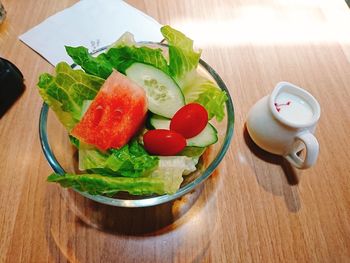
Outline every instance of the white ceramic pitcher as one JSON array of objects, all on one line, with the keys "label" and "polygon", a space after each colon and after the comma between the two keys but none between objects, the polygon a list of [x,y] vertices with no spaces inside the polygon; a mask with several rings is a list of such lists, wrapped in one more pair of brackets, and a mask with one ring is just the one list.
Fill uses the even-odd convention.
[{"label": "white ceramic pitcher", "polygon": [[[305,169],[310,167],[315,164],[319,151],[319,145],[317,140],[313,134],[320,116],[320,106],[316,99],[308,92],[288,82],[279,82],[270,95],[264,97],[253,106],[248,114],[247,123],[247,129],[250,136],[257,145],[268,152],[284,156],[291,164],[300,169]],[[306,151],[304,160],[296,154],[304,148]]]}]

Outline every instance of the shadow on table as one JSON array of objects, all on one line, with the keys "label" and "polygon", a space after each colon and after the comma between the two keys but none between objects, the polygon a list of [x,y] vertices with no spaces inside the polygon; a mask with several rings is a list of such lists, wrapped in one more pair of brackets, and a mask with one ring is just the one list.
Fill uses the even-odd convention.
[{"label": "shadow on table", "polygon": [[[295,168],[284,158],[280,156],[269,153],[265,151],[256,145],[250,137],[245,125],[243,131],[243,136],[246,144],[252,153],[258,158],[268,163],[280,166],[282,168],[284,176],[281,179],[280,173],[276,174],[269,174],[267,177],[262,171],[261,173],[257,171],[255,172],[259,185],[263,187],[267,191],[272,193],[275,195],[282,195],[284,198],[288,209],[292,212],[297,212],[300,208],[300,201],[297,193],[293,191],[293,187],[299,183],[299,178]],[[280,184],[280,183],[282,180],[282,190]]]},{"label": "shadow on table", "polygon": [[72,212],[79,218],[81,223],[94,228],[111,233],[127,235],[155,235],[164,228],[168,231],[171,230],[171,226],[175,221],[186,213],[196,201],[203,189],[203,185],[196,189],[180,199],[159,205],[149,207],[133,208],[115,207],[95,202],[80,195],[72,190],[68,190],[65,194],[67,203]]},{"label": "shadow on table", "polygon": [[[216,234],[217,224],[217,203],[215,199],[221,178],[217,169],[205,183],[200,185],[191,192],[174,201],[153,207],[139,208],[123,208],[104,205],[88,199],[73,191],[54,186],[47,191],[46,236],[50,253],[50,259],[55,262],[59,262],[63,259],[73,262],[86,262],[87,254],[78,251],[85,251],[87,245],[93,250],[91,261],[101,259],[102,255],[107,255],[109,262],[117,262],[122,258],[131,262],[136,262],[138,255],[137,251],[145,251],[142,258],[146,262],[152,262],[156,256],[155,247],[158,241],[165,244],[179,237],[181,242],[176,242],[169,247],[169,251],[164,251],[164,258],[179,250],[190,247],[193,252],[191,256],[193,260],[186,258],[194,262],[201,262],[207,258],[212,235]],[[76,240],[83,240],[83,242],[76,242]],[[203,227],[208,230],[203,231]],[[99,252],[103,247],[103,252]]]}]

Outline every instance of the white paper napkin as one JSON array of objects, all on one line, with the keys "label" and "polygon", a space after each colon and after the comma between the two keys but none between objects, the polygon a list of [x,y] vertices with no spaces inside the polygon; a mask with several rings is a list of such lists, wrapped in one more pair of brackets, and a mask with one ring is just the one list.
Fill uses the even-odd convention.
[{"label": "white paper napkin", "polygon": [[55,65],[61,61],[72,63],[71,58],[66,54],[64,46],[85,46],[91,51],[109,45],[119,38],[124,32],[129,31],[134,35],[136,41],[161,41],[163,37],[160,32],[161,25],[152,18],[140,11],[120,0],[82,0],[71,7],[57,13],[23,34],[18,38],[41,55],[52,64]]}]

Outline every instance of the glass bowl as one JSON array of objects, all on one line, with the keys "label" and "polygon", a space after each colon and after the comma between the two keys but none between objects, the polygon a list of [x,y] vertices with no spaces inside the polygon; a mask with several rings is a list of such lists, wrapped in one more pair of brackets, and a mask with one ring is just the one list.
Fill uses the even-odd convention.
[{"label": "glass bowl", "polygon": [[[194,189],[206,180],[213,172],[222,160],[229,147],[233,135],[234,119],[234,109],[232,100],[229,91],[223,81],[213,68],[201,59],[197,71],[218,84],[217,85],[227,93],[228,99],[226,103],[224,119],[220,122],[216,122],[215,120],[211,120],[218,132],[218,141],[214,144],[210,146],[202,156],[195,172],[185,176],[180,188],[176,193],[169,195],[136,196],[121,192],[114,196],[113,198],[99,195],[91,195],[85,192],[76,191],[87,198],[103,204],[120,207],[147,207],[162,204],[179,198]],[[60,124],[53,111],[49,109],[48,105],[44,103],[41,109],[39,123],[39,134],[43,152],[49,164],[55,173],[63,174],[64,173],[79,173],[77,151],[71,144],[66,129]],[[105,47],[97,51],[103,51]]]}]

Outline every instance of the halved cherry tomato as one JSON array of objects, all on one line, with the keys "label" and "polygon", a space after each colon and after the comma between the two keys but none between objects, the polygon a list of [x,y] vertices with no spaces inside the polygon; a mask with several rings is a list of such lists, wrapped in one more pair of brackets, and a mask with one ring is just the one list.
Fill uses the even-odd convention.
[{"label": "halved cherry tomato", "polygon": [[143,136],[143,140],[145,148],[148,152],[155,155],[168,156],[174,155],[180,152],[186,145],[186,141],[184,137],[180,134],[174,131],[163,129],[156,129],[154,130],[150,130],[146,132]]},{"label": "halved cherry tomato", "polygon": [[170,125],[170,129],[179,133],[183,135],[186,139],[191,138],[197,135],[206,127],[208,120],[208,114],[205,108],[201,105],[197,103],[191,103],[184,106],[177,111],[171,120]]}]

